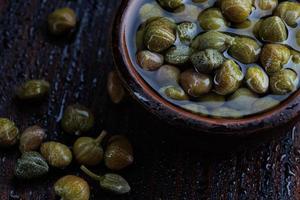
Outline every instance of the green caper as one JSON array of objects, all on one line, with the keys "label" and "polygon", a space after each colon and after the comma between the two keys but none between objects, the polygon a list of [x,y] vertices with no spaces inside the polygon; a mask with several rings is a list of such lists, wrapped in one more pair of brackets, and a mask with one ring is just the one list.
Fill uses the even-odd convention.
[{"label": "green caper", "polygon": [[260,38],[259,33],[261,24],[263,21],[263,19],[260,19],[256,21],[252,31],[254,35],[256,38]]},{"label": "green caper", "polygon": [[298,2],[294,2],[284,1],[286,2],[281,2],[276,9],[274,13],[274,15],[278,16],[286,22],[289,26],[293,26],[293,27],[297,25],[297,21],[300,15],[300,5]]},{"label": "green caper", "polygon": [[225,104],[225,97],[221,95],[219,95],[215,93],[210,93],[206,94],[200,97],[198,100],[201,104],[202,105],[209,109],[214,109],[220,107]]},{"label": "green caper", "polygon": [[76,104],[68,106],[64,112],[63,117],[61,123],[61,125],[64,131],[68,133],[72,133],[76,135],[80,135],[82,132],[86,132],[90,130],[93,127],[94,123],[94,117],[91,111],[87,108],[83,106],[78,104]]},{"label": "green caper", "polygon": [[226,95],[235,92],[239,87],[243,79],[243,74],[238,64],[237,64],[232,60],[226,60],[222,65],[220,69],[216,72],[214,80],[214,88],[215,92],[221,95]]},{"label": "green caper", "polygon": [[247,111],[251,110],[252,105],[258,98],[258,96],[250,90],[246,88],[240,88],[234,92],[228,99],[228,101],[227,105],[232,108],[238,110],[247,110]]},{"label": "green caper", "polygon": [[300,64],[300,52],[294,50],[290,50],[290,53],[292,57],[292,61],[297,64]]},{"label": "green caper", "polygon": [[262,49],[260,57],[260,60],[264,68],[268,74],[271,74],[281,70],[283,67],[283,65],[287,63],[290,57],[290,51],[286,46],[278,44],[266,44]]},{"label": "green caper", "polygon": [[190,57],[190,59],[196,71],[205,73],[209,73],[216,69],[220,67],[225,60],[225,59],[221,53],[214,49],[206,49],[206,50],[195,53]]},{"label": "green caper", "polygon": [[167,86],[160,89],[159,92],[164,94],[165,95],[169,98],[173,99],[174,100],[187,100],[188,98],[187,94],[185,92],[181,87],[177,86],[169,85],[171,86]]},{"label": "green caper", "polygon": [[255,40],[245,37],[237,37],[236,36],[235,41],[229,49],[228,51],[229,55],[230,55],[235,58],[239,61],[246,64],[253,63],[257,61],[261,50],[259,45]]},{"label": "green caper", "polygon": [[258,66],[253,66],[248,68],[245,77],[245,81],[248,87],[254,92],[258,94],[262,94],[266,93],[269,87],[269,78],[267,74],[265,73],[263,69]]},{"label": "green caper", "polygon": [[245,29],[250,28],[253,22],[253,20],[247,20],[241,23],[236,24],[232,24],[231,27],[238,29]]},{"label": "green caper", "polygon": [[47,160],[48,164],[54,167],[59,168],[64,168],[68,166],[71,163],[72,159],[72,153],[69,148],[65,145],[61,143],[52,141],[48,142],[42,143],[40,150],[41,153],[46,160]]},{"label": "green caper", "polygon": [[118,75],[116,71],[112,71],[108,74],[107,83],[107,90],[110,98],[112,102],[116,104],[120,103],[124,99],[126,95],[125,90]]},{"label": "green caper", "polygon": [[179,10],[182,10],[183,6],[184,8],[184,4],[183,0],[157,0],[160,6],[165,9],[172,12]]},{"label": "green caper", "polygon": [[152,52],[147,50],[144,50],[137,53],[137,61],[140,67],[141,66],[144,70],[151,71],[156,70],[162,65],[164,61],[164,57],[161,55],[157,53]]},{"label": "green caper", "polygon": [[215,8],[210,8],[201,12],[198,18],[199,23],[203,30],[216,30],[227,27],[227,23],[225,19],[220,10],[221,9]]},{"label": "green caper", "polygon": [[193,70],[187,70],[180,74],[180,83],[186,93],[193,97],[198,97],[209,92],[211,89],[212,85],[212,81],[210,76],[205,74],[199,73]]},{"label": "green caper", "polygon": [[50,89],[50,83],[44,80],[29,80],[24,83],[16,89],[16,95],[19,99],[26,100],[39,100],[44,97],[48,94]]},{"label": "green caper", "polygon": [[225,51],[225,50],[233,44],[234,40],[234,38],[230,36],[220,32],[214,31],[208,31],[196,37],[192,43],[192,47],[195,49],[200,50],[211,49],[215,49],[221,52]]},{"label": "green caper", "polygon": [[279,71],[270,76],[270,87],[271,91],[275,94],[286,94],[295,91],[299,81],[297,74],[297,73],[290,69],[283,69]]},{"label": "green caper", "polygon": [[0,147],[9,147],[14,145],[17,143],[19,136],[19,131],[14,122],[8,119],[4,118],[0,118]]},{"label": "green caper", "polygon": [[245,21],[249,16],[252,10],[252,1],[250,0],[221,0],[220,3],[220,7],[222,12],[229,21],[236,23],[241,23]]},{"label": "green caper", "polygon": [[76,24],[76,15],[74,11],[70,8],[64,7],[66,8],[61,8],[57,9],[52,13],[48,16],[48,24],[49,30],[52,34],[57,35],[61,35],[67,33],[71,31],[75,28]]},{"label": "green caper", "polygon": [[178,65],[182,65],[188,62],[189,58],[193,51],[191,50],[193,49],[187,46],[175,46],[177,47],[172,47],[166,52],[165,57],[165,61],[171,64]]},{"label": "green caper", "polygon": [[156,78],[157,82],[162,86],[170,84],[175,84],[179,82],[180,72],[180,71],[177,67],[170,65],[164,65],[157,71]]},{"label": "green caper", "polygon": [[81,137],[76,140],[73,146],[73,153],[76,160],[79,164],[81,164],[89,166],[93,166],[97,165],[102,161],[104,152],[103,151],[103,147],[102,149],[101,143],[103,139],[106,135],[106,131],[104,131],[95,139],[91,137]]},{"label": "green caper", "polygon": [[286,40],[287,38],[287,31],[285,25],[283,21],[280,17],[276,16],[271,16],[273,17],[269,17],[263,20],[262,21],[259,26],[259,31],[258,33],[261,40],[269,42],[282,42]]},{"label": "green caper", "polygon": [[209,112],[205,106],[199,104],[193,103],[189,103],[191,104],[187,104],[180,106],[183,108],[191,112],[203,115],[208,115],[209,113]]},{"label": "green caper", "polygon": [[190,43],[197,34],[197,25],[195,23],[191,22],[183,22],[178,25],[177,26],[177,30],[178,36],[181,42],[185,44],[190,44]]},{"label": "green caper", "polygon": [[163,16],[163,13],[160,7],[155,3],[147,3],[145,4],[140,8],[139,13],[141,20],[142,21],[144,21],[152,17]]},{"label": "green caper", "polygon": [[128,140],[128,139],[123,136],[119,135],[116,135],[111,138],[110,139],[107,146],[104,157],[106,167],[112,170],[120,170],[132,164],[134,158],[133,157],[133,150],[132,146]]},{"label": "green caper", "polygon": [[99,181],[100,185],[101,188],[110,192],[117,194],[123,194],[128,193],[131,189],[127,181],[122,177],[120,175],[109,173],[102,176],[96,174],[87,169],[85,166],[81,166],[81,170],[93,179],[97,181]]},{"label": "green caper", "polygon": [[252,110],[256,112],[264,111],[273,107],[279,104],[280,103],[279,101],[272,98],[272,97],[267,96],[265,97],[260,98],[254,102],[252,106]]},{"label": "green caper", "polygon": [[87,182],[83,179],[77,176],[71,175],[66,175],[55,182],[54,187],[55,194],[58,196],[63,200],[89,200],[90,196],[90,188]]},{"label": "green caper", "polygon": [[272,9],[276,8],[277,4],[278,4],[278,0],[258,0],[258,7],[263,10],[274,10]]},{"label": "green caper", "polygon": [[35,150],[39,149],[40,146],[44,139],[46,139],[47,136],[44,129],[43,129],[39,126],[35,125],[30,127],[24,130],[25,131],[21,134],[20,139],[19,150],[22,152],[26,152]]},{"label": "green caper", "polygon": [[212,109],[211,115],[216,118],[238,118],[242,117],[242,113],[234,109],[233,109],[226,107],[221,107],[217,108],[213,110]]},{"label": "green caper", "polygon": [[22,154],[21,158],[18,159],[16,164],[15,171],[15,175],[17,178],[24,179],[31,179],[40,177],[48,173],[49,169],[49,167],[47,163],[43,157],[37,152],[31,151],[30,151]]}]

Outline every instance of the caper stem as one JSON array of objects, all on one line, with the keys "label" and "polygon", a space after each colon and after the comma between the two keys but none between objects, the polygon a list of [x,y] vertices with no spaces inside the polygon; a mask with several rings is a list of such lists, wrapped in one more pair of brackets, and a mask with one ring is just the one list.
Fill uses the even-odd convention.
[{"label": "caper stem", "polygon": [[107,131],[103,130],[99,136],[95,139],[95,142],[98,144],[100,144],[104,138],[107,134]]},{"label": "caper stem", "polygon": [[101,176],[94,173],[88,169],[83,165],[81,165],[80,169],[86,174],[92,178],[93,179],[98,181],[102,180],[102,177]]}]

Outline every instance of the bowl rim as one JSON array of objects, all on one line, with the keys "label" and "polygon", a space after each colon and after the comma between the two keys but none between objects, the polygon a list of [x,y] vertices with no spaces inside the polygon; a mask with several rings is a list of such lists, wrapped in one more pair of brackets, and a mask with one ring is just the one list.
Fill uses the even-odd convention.
[{"label": "bowl rim", "polygon": [[269,129],[283,125],[295,119],[300,115],[300,88],[285,100],[278,105],[268,111],[238,119],[215,118],[203,116],[186,110],[176,106],[156,93],[141,76],[135,68],[131,60],[127,46],[126,39],[126,26],[131,17],[130,9],[134,9],[134,4],[140,0],[123,0],[117,12],[112,29],[112,46],[114,62],[121,79],[131,96],[139,103],[150,112],[157,116],[160,119],[169,123],[169,124],[192,129],[200,132],[233,135],[247,135],[252,133],[265,131]]}]

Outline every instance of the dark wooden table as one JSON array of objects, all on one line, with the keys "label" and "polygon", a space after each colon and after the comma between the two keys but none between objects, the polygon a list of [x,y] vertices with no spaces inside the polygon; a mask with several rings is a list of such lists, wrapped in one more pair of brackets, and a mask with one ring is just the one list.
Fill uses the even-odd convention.
[{"label": "dark wooden table", "polygon": [[[80,173],[76,164],[64,170],[53,170],[44,180],[24,181],[19,181],[13,178],[13,172],[16,160],[21,154],[16,150],[0,150],[0,200],[15,199],[42,200],[55,199],[52,189],[53,183],[61,176],[65,174],[77,174],[88,180],[92,188],[92,194],[91,199],[169,199],[185,199],[189,200],[200,199],[281,199],[285,200],[294,199],[300,199],[300,130],[300,124],[275,130],[267,134],[261,134],[244,139],[202,136],[193,132],[170,127],[149,114],[137,104],[130,100],[120,105],[115,105],[110,102],[106,90],[106,80],[107,74],[113,67],[112,55],[110,47],[111,25],[120,0],[13,0],[0,0],[0,116],[12,118],[23,131],[28,125],[39,124],[47,129],[49,140],[63,141],[70,146],[74,141],[74,137],[63,134],[58,123],[66,105],[77,102],[92,108],[96,116],[96,126],[90,134],[94,136],[103,129],[107,129],[111,133],[121,133],[127,135],[132,142],[135,150],[135,164],[120,173],[128,180],[132,187],[131,193],[120,197],[108,194],[99,189],[99,185]],[[48,14],[56,7],[69,6],[75,9],[80,21],[78,31],[72,40],[57,40],[48,35],[45,20]],[[32,78],[45,78],[52,83],[51,95],[48,101],[38,104],[26,105],[16,102],[13,98],[13,88],[25,80]],[[102,165],[92,170],[102,172],[107,171]]]}]

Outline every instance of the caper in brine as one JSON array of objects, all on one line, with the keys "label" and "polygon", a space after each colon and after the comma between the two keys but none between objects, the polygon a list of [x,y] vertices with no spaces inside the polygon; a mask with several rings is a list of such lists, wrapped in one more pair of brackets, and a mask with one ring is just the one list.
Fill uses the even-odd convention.
[{"label": "caper in brine", "polygon": [[97,181],[99,181],[100,185],[101,188],[110,192],[117,194],[123,194],[128,193],[131,189],[128,183],[124,178],[119,175],[110,173],[106,174],[102,175],[104,176],[98,175],[96,174],[87,169],[85,166],[81,166],[81,170],[93,179]]},{"label": "caper in brine", "polygon": [[141,20],[142,21],[144,21],[152,17],[162,16],[163,14],[163,13],[160,7],[155,3],[147,3],[145,4],[140,8],[139,13]]},{"label": "caper in brine", "polygon": [[46,142],[41,145],[40,151],[44,158],[47,160],[48,164],[54,167],[59,168],[64,168],[68,166],[71,163],[72,159],[72,153],[69,148],[65,145],[61,143],[52,141],[48,142]]},{"label": "caper in brine", "polygon": [[286,40],[287,38],[287,30],[283,21],[280,17],[276,16],[272,16],[265,19],[259,24],[259,30],[258,35],[259,33],[259,38],[264,41],[273,42],[282,42]]},{"label": "caper in brine", "polygon": [[177,30],[178,36],[181,42],[185,44],[190,44],[190,43],[197,34],[197,25],[195,23],[191,22],[183,22],[177,25]]},{"label": "caper in brine", "polygon": [[44,97],[48,94],[50,89],[50,83],[44,80],[28,80],[16,89],[16,95],[19,99],[26,100],[39,100]]},{"label": "caper in brine", "polygon": [[177,84],[179,80],[180,72],[180,71],[177,67],[170,65],[164,65],[158,69],[156,76],[156,80],[161,86],[173,84]]},{"label": "caper in brine", "polygon": [[273,93],[276,94],[282,95],[285,94],[295,91],[299,81],[299,79],[297,75],[297,73],[290,69],[283,69],[279,71],[270,76],[270,88]]},{"label": "caper in brine", "polygon": [[112,170],[120,170],[132,164],[134,158],[133,157],[133,149],[128,139],[123,136],[119,135],[114,135],[108,142],[108,144],[106,150],[105,149],[104,159],[106,167]]},{"label": "caper in brine", "polygon": [[212,86],[212,81],[210,76],[206,74],[199,73],[193,70],[187,70],[180,74],[180,83],[184,91],[189,95],[193,97],[198,97],[209,92],[211,90]]},{"label": "caper in brine", "polygon": [[76,104],[68,106],[64,112],[61,122],[62,129],[66,132],[68,133],[72,133],[76,135],[80,135],[82,132],[86,132],[88,131],[93,127],[94,123],[94,116],[91,111],[87,108],[83,106],[78,104]]},{"label": "caper in brine", "polygon": [[156,70],[162,65],[164,61],[164,57],[160,54],[152,52],[147,50],[144,50],[137,53],[137,61],[139,65],[140,66],[145,70],[151,71]]},{"label": "caper in brine", "polygon": [[73,146],[73,150],[74,156],[76,160],[79,164],[81,164],[89,166],[94,166],[98,164],[102,161],[103,157],[103,149],[101,145],[101,143],[103,139],[106,135],[106,131],[104,131],[95,139],[91,137],[81,137],[76,140]]},{"label": "caper in brine", "polygon": [[248,68],[245,77],[245,81],[248,87],[254,92],[258,94],[262,94],[266,93],[269,87],[269,78],[267,74],[265,73],[263,69],[258,66],[253,66]]},{"label": "caper in brine", "polygon": [[220,107],[225,104],[225,97],[221,95],[214,93],[210,93],[206,94],[198,98],[198,100],[200,103],[202,105],[208,108],[209,109],[214,109]]},{"label": "caper in brine", "polygon": [[250,28],[253,22],[253,20],[247,20],[243,22],[238,24],[231,24],[231,27],[238,29],[245,29]]},{"label": "caper in brine", "polygon": [[274,13],[274,15],[278,16],[286,22],[289,26],[293,26],[293,27],[297,25],[297,21],[300,15],[300,5],[298,2],[294,2],[284,1],[286,2],[281,2],[276,9]]},{"label": "caper in brine", "polygon": [[263,10],[274,10],[272,9],[276,8],[277,4],[278,4],[278,0],[258,0],[258,7]]},{"label": "caper in brine", "polygon": [[252,110],[256,112],[264,111],[277,105],[280,103],[279,101],[272,98],[273,97],[265,96],[267,97],[262,97],[255,101],[252,106]]},{"label": "caper in brine", "polygon": [[159,92],[164,94],[165,95],[169,98],[173,99],[174,100],[188,100],[188,97],[184,90],[181,87],[177,86],[170,85],[165,87],[164,87],[159,90]]},{"label": "caper in brine", "polygon": [[249,16],[252,10],[252,1],[250,0],[221,0],[220,3],[220,7],[222,12],[229,21],[236,23],[240,23],[246,20]]},{"label": "caper in brine", "polygon": [[236,110],[231,108],[225,107],[221,106],[223,107],[219,107],[213,110],[212,109],[211,115],[216,118],[238,118],[242,117],[242,113]]},{"label": "caper in brine", "polygon": [[227,23],[225,19],[220,10],[221,9],[215,8],[210,8],[203,11],[199,14],[198,20],[201,27],[205,30],[216,30],[227,27]]},{"label": "caper in brine", "polygon": [[257,61],[261,50],[259,44],[254,40],[250,38],[244,37],[236,37],[234,42],[231,46],[228,51],[229,55],[230,55],[235,58],[239,61],[246,64],[253,63]]},{"label": "caper in brine", "polygon": [[55,182],[54,187],[55,194],[61,198],[63,200],[89,200],[90,194],[90,188],[87,182],[83,179],[77,176],[71,175],[66,175]]},{"label": "caper in brine", "polygon": [[216,69],[220,67],[225,60],[225,59],[222,54],[218,51],[214,49],[205,49],[207,50],[197,52],[191,55],[190,59],[194,67],[197,72],[209,73]]},{"label": "caper in brine", "polygon": [[59,35],[67,33],[71,31],[75,28],[76,24],[76,15],[74,11],[70,8],[66,7],[65,8],[61,8],[57,9],[52,13],[48,16],[48,26],[51,33],[55,35]]},{"label": "caper in brine", "polygon": [[177,10],[181,10],[184,6],[183,0],[157,0],[157,1],[161,7],[169,11],[174,12],[174,11],[176,12]]},{"label": "caper in brine", "polygon": [[167,51],[165,55],[165,61],[171,64],[178,65],[182,65],[188,62],[191,54],[192,54],[193,51],[192,48],[191,48],[187,46],[175,46],[177,47],[172,47],[169,49]]},{"label": "caper in brine", "polygon": [[107,85],[107,90],[110,98],[112,102],[116,104],[120,103],[124,99],[126,95],[125,90],[118,75],[116,71],[112,71],[108,74]]},{"label": "caper in brine", "polygon": [[14,145],[17,143],[19,136],[19,131],[15,124],[15,123],[8,119],[4,118],[0,118],[0,147],[9,147]]},{"label": "caper in brine", "polygon": [[228,99],[227,105],[232,108],[234,109],[246,111],[250,111],[253,103],[258,99],[258,96],[250,90],[246,88],[240,88],[234,92]]},{"label": "caper in brine", "polygon": [[16,164],[15,171],[15,176],[18,178],[24,179],[28,179],[37,178],[44,175],[48,173],[49,169],[49,167],[46,161],[38,152],[30,151],[22,154],[21,158],[18,159]]},{"label": "caper in brine", "polygon": [[292,61],[297,64],[300,64],[300,52],[299,52],[295,50],[290,50],[290,53],[292,57]]},{"label": "caper in brine", "polygon": [[20,139],[19,149],[22,153],[23,152],[31,151],[39,149],[40,146],[44,139],[46,139],[47,136],[44,129],[39,126],[35,125],[30,127],[24,130],[25,131],[21,134]]}]

